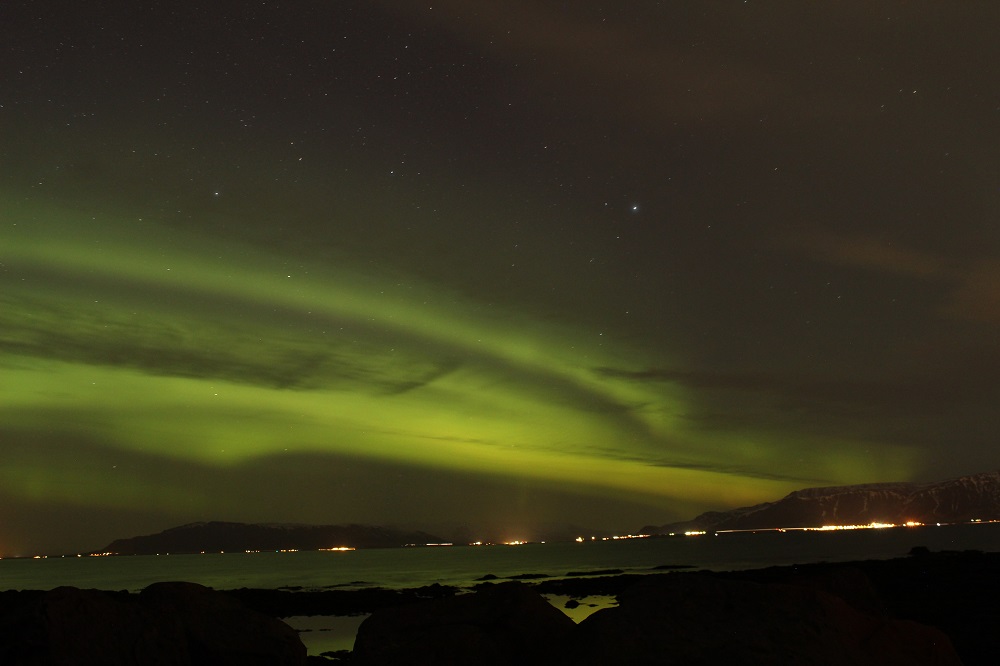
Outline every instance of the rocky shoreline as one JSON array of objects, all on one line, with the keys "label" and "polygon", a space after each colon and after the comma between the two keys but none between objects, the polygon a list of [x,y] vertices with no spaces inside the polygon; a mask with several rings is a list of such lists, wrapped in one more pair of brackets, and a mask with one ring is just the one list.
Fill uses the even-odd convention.
[{"label": "rocky shoreline", "polygon": [[[245,589],[217,591],[190,583],[159,583],[135,593],[58,588],[50,591],[0,591],[0,664],[289,664],[508,663],[532,655],[537,663],[570,664],[810,663],[821,664],[992,664],[1000,650],[1000,554],[974,551],[932,553],[918,547],[906,558],[830,564],[820,563],[731,572],[684,571],[625,574],[610,570],[557,579],[531,573],[503,581],[487,575],[471,591],[438,585],[402,590],[374,588],[354,590]],[[371,614],[360,626],[354,651],[308,657],[298,634],[279,619],[295,616],[342,616]],[[568,597],[571,603],[597,595],[616,596],[619,605],[599,611],[576,624],[541,595]]]}]

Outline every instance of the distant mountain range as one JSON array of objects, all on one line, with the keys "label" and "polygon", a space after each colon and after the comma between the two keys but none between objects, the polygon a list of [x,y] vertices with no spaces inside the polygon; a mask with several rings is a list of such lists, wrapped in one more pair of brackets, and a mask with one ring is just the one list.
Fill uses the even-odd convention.
[{"label": "distant mountain range", "polygon": [[[724,511],[705,512],[691,520],[641,528],[643,534],[666,534],[690,531],[748,530],[836,525],[866,525],[872,523],[949,523],[1000,519],[1000,470],[929,483],[882,483],[813,488],[794,491],[780,500]],[[441,543],[448,540],[422,531],[408,531],[368,525],[320,525],[252,524],[214,521],[192,523],[153,534],[114,540],[102,552],[139,555],[163,553],[238,552],[244,551],[313,550],[333,548],[384,548]]]},{"label": "distant mountain range", "polygon": [[866,525],[874,522],[900,524],[909,521],[929,523],[1000,519],[1000,470],[931,483],[881,483],[804,489],[793,492],[779,500],[731,510],[707,512],[687,521],[643,528],[645,534],[663,534],[700,531],[771,529],[785,527],[818,527],[826,525]]},{"label": "distant mountain range", "polygon": [[295,550],[313,550],[337,548],[381,548],[440,543],[443,539],[427,533],[418,531],[410,532],[369,525],[314,525],[250,524],[230,522],[197,522],[169,529],[155,534],[118,539],[106,546],[103,552],[125,555],[142,555],[164,553],[182,554],[187,553]]}]

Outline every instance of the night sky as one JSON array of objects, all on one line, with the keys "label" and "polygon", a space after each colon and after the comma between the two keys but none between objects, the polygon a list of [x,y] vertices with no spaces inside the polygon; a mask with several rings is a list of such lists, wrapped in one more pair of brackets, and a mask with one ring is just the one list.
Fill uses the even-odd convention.
[{"label": "night sky", "polygon": [[400,525],[487,539],[537,538],[555,524],[621,531],[780,497],[797,487],[933,479],[995,469],[1000,397],[1000,8],[997,2],[753,1],[348,0],[83,2],[4,0],[0,5],[0,555],[99,548],[111,540],[199,520]]}]

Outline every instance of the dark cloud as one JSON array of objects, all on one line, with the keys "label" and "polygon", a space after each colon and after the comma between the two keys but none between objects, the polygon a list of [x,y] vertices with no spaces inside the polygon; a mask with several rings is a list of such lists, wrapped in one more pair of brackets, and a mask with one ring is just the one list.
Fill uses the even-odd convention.
[{"label": "dark cloud", "polygon": [[[995,380],[998,365],[995,358],[978,358],[971,366],[968,358],[961,362],[965,370],[957,375],[953,367],[946,374],[934,368],[915,368],[909,375],[871,380],[847,377],[809,378],[799,376],[758,373],[714,373],[660,369],[629,371],[604,368],[597,371],[626,381],[664,383],[686,388],[690,403],[684,419],[695,431],[737,437],[751,436],[786,440],[793,444],[781,455],[793,455],[794,449],[817,452],[841,442],[865,443],[875,441],[920,450],[934,465],[949,464],[949,446],[959,443],[963,450],[985,452],[993,440],[986,424],[996,424],[990,405],[1000,398],[1000,387]],[[746,476],[771,473],[750,463],[733,468]],[[811,483],[826,485],[831,479],[805,473]],[[796,474],[779,473],[777,478]]]},{"label": "dark cloud", "polygon": [[[311,390],[324,389],[355,390],[390,396],[419,388],[456,369],[460,364],[452,358],[391,354],[384,345],[359,342],[342,335],[326,339],[322,345],[307,336],[274,336],[272,331],[255,328],[254,324],[239,329],[235,322],[222,325],[180,313],[123,312],[97,307],[80,308],[78,303],[6,298],[0,298],[3,306],[0,322],[5,332],[0,341],[0,351],[9,354],[101,366],[127,368],[156,375],[209,379],[281,389]],[[336,327],[336,322],[323,322],[316,316],[311,325]],[[227,300],[226,307],[232,308],[239,305]]]},{"label": "dark cloud", "polygon": [[[983,3],[625,3],[471,0],[309,3],[299,8],[221,0],[210,3],[139,3],[114,11],[103,5],[7,2],[0,9],[0,128],[0,359],[5,425],[33,449],[0,441],[0,472],[15,483],[4,491],[49,533],[59,530],[53,507],[92,506],[93,479],[131,493],[99,466],[119,456],[166,498],[193,479],[218,491],[220,514],[272,520],[385,520],[405,505],[405,519],[447,521],[486,477],[489,490],[468,511],[509,526],[583,506],[627,526],[664,520],[644,514],[651,501],[670,514],[772,498],[799,485],[935,478],[994,467],[1000,298],[996,97],[999,6]],[[126,524],[193,515],[180,500],[142,515],[113,508]],[[281,470],[272,487],[263,472]]]},{"label": "dark cloud", "polygon": [[663,467],[713,472],[738,478],[753,478],[779,481],[784,482],[792,482],[798,485],[805,484],[813,484],[820,486],[828,482],[828,479],[817,477],[810,478],[799,475],[772,473],[757,468],[746,466],[709,465],[698,463],[689,463],[674,461],[660,461],[652,464]]},{"label": "dark cloud", "polygon": [[912,376],[896,378],[892,381],[869,381],[858,379],[816,379],[760,373],[714,373],[661,369],[634,371],[609,368],[599,368],[594,371],[605,376],[641,382],[670,382],[698,391],[712,392],[716,391],[743,394],[767,394],[779,399],[779,408],[810,410],[819,413],[829,410],[841,413],[846,410],[876,418],[901,413],[909,413],[915,416],[942,411],[977,398],[990,399],[1000,388],[991,381],[975,381],[968,377],[949,383],[939,377],[921,375],[917,369]]}]

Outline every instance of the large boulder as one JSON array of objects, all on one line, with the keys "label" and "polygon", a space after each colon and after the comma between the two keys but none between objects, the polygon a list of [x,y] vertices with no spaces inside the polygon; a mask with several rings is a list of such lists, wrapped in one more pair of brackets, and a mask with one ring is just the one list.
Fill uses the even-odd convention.
[{"label": "large boulder", "polygon": [[139,606],[131,596],[69,587],[60,587],[27,598],[21,607],[7,608],[0,632],[0,663],[11,666],[128,666],[138,664],[157,666],[187,665],[192,664],[181,625],[174,619],[157,615]]},{"label": "large boulder", "polygon": [[140,604],[158,617],[175,619],[182,626],[192,664],[210,666],[262,666],[295,665],[305,663],[306,650],[297,632],[283,622],[247,608],[226,594],[192,583],[156,583],[143,590],[139,598]]},{"label": "large boulder", "polygon": [[360,625],[354,648],[353,662],[365,666],[432,664],[475,664],[479,666],[507,665],[528,660],[532,663],[551,663],[557,659],[559,648],[576,626],[571,620],[529,587],[520,582],[481,586],[475,593],[378,610]]},{"label": "large boulder", "polygon": [[840,598],[814,588],[776,584],[764,584],[699,575],[680,575],[654,578],[637,584],[619,596],[619,606],[594,613],[578,626],[574,640],[566,652],[570,662],[578,664],[682,664],[686,666],[717,664],[791,664],[823,666],[882,666],[888,664],[959,666],[960,662],[947,636],[937,629],[912,622],[871,615],[858,611]]},{"label": "large boulder", "polygon": [[26,596],[17,607],[3,609],[3,619],[0,625],[0,664],[7,666],[222,666],[251,665],[298,666],[306,662],[306,650],[296,632],[282,622],[247,609],[226,595],[198,585],[183,583],[163,583],[152,586],[139,595],[62,587]]}]

